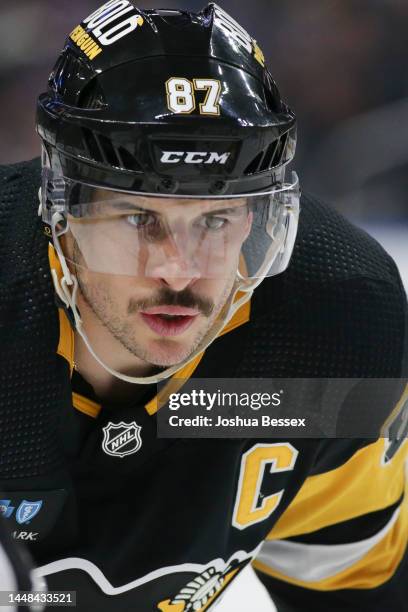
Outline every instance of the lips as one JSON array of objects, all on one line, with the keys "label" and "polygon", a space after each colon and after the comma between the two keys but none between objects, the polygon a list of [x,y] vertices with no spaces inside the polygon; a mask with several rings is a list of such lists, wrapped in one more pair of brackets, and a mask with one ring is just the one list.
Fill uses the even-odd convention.
[{"label": "lips", "polygon": [[152,331],[161,336],[167,337],[180,335],[188,329],[196,319],[199,313],[195,309],[173,306],[158,307],[150,308],[140,313],[143,320]]},{"label": "lips", "polygon": [[185,307],[177,306],[165,305],[167,306],[159,306],[155,307],[147,308],[143,310],[143,314],[152,315],[170,315],[191,316],[195,316],[199,314],[199,312],[197,309]]}]

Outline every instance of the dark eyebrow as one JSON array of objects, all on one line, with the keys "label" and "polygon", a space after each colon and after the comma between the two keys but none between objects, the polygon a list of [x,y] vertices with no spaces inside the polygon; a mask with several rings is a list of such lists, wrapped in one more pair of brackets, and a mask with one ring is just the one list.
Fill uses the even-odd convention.
[{"label": "dark eyebrow", "polygon": [[130,202],[124,201],[118,201],[120,202],[115,202],[114,205],[115,210],[124,211],[128,210],[135,211],[141,211],[145,212],[158,214],[158,211],[149,209],[142,206]]},{"label": "dark eyebrow", "polygon": [[222,209],[212,210],[205,211],[204,214],[215,214],[213,215],[222,214],[233,214],[240,211],[242,208],[246,206],[246,204],[242,204],[242,205],[235,207],[226,208]]},{"label": "dark eyebrow", "polygon": [[[120,200],[114,204],[115,210],[122,211],[139,211],[154,214],[162,214],[158,210],[146,208],[144,206],[135,204],[130,202]],[[241,210],[245,206],[248,204],[241,204],[238,206],[232,207],[213,210],[210,209],[202,211],[201,214],[210,214],[214,215],[227,214],[235,214]]]}]

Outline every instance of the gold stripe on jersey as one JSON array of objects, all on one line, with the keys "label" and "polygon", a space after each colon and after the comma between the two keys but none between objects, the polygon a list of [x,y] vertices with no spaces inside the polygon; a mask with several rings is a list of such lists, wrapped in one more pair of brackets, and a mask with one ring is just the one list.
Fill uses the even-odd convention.
[{"label": "gold stripe on jersey", "polygon": [[360,449],[347,461],[339,467],[328,472],[308,477],[294,499],[268,535],[266,539],[282,539],[312,532],[388,507],[399,500],[404,490],[404,464],[408,448],[406,439],[391,461],[383,465],[382,461],[386,446],[386,440],[382,438]]},{"label": "gold stripe on jersey", "polygon": [[[218,338],[232,331],[250,320],[251,303],[249,299],[249,301],[244,303],[238,310],[227,324],[221,331],[218,335]],[[236,297],[234,301],[238,301],[245,294],[242,292],[238,292]]]},{"label": "gold stripe on jersey", "polygon": [[342,589],[373,589],[383,584],[394,575],[404,555],[408,539],[408,501],[406,498],[401,507],[401,512],[397,520],[392,527],[379,543],[374,546],[371,550],[356,563],[350,567],[327,578],[317,581],[305,581],[292,578],[285,575],[258,561],[253,562],[254,568],[273,577],[301,587],[323,591],[328,591]]},{"label": "gold stripe on jersey", "polygon": [[[401,504],[396,508],[392,507],[393,511],[387,522],[373,534],[363,539],[359,539],[357,534],[356,541],[344,543],[333,543],[329,541],[317,544],[290,539],[284,540],[269,540],[264,542],[256,558],[257,561],[274,571],[284,575],[289,579],[306,582],[319,582],[332,577],[354,566],[380,542],[394,526],[401,512]],[[342,526],[345,534],[347,533],[344,522]]]},{"label": "gold stripe on jersey", "polygon": [[154,415],[167,401],[170,395],[177,392],[183,385],[185,381],[189,379],[199,364],[204,354],[204,351],[199,354],[190,362],[174,374],[160,392],[151,400],[145,405],[145,409],[150,416]]},{"label": "gold stripe on jersey", "polygon": [[[222,583],[213,595],[209,597],[207,601],[203,605],[198,608],[193,608],[199,612],[205,612],[211,607],[215,600],[217,600],[228,585],[242,569],[242,567],[237,567],[222,576]],[[172,603],[168,598],[167,600],[160,602],[156,608],[162,612],[184,612],[186,609],[186,602],[184,601]],[[187,593],[185,597],[189,597]],[[199,606],[198,602],[195,603]]]},{"label": "gold stripe on jersey", "polygon": [[[74,367],[74,333],[65,312],[63,308],[58,308],[60,332],[59,339],[59,343],[57,349],[57,353],[63,357],[69,363],[71,375]],[[58,278],[62,279],[62,270],[60,262],[56,254],[53,246],[49,243],[48,248],[48,256],[50,268],[56,271]]]},{"label": "gold stripe on jersey", "polygon": [[72,328],[66,315],[62,308],[58,308],[59,320],[60,331],[59,342],[57,350],[57,354],[61,355],[63,357],[68,361],[71,375],[74,367],[74,334]]},{"label": "gold stripe on jersey", "polygon": [[97,418],[101,409],[101,405],[73,391],[72,396],[73,406],[78,410],[90,417]]},{"label": "gold stripe on jersey", "polygon": [[[308,477],[299,492],[267,537],[267,541],[280,540],[302,534],[314,532],[334,524],[345,523],[344,528],[346,533],[348,520],[391,506],[399,500],[404,490],[405,479],[404,466],[408,448],[406,439],[391,461],[384,464],[383,460],[387,440],[382,438],[356,452],[349,460],[339,467],[328,472]],[[401,511],[394,525],[376,545],[358,561],[344,570],[322,580],[308,581],[290,577],[259,561],[253,563],[255,568],[271,576],[302,587],[319,590],[356,589],[370,589],[381,585],[393,576],[404,554],[408,539],[408,499],[401,504]]]}]

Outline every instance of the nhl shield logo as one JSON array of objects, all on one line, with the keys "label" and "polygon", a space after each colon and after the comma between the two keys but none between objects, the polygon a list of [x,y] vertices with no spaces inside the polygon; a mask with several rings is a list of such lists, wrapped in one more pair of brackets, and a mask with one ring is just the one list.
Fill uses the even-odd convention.
[{"label": "nhl shield logo", "polygon": [[20,504],[16,512],[15,516],[17,523],[22,524],[27,523],[33,519],[39,512],[44,502],[41,500],[33,502],[25,500],[23,500]]},{"label": "nhl shield logo", "polygon": [[103,427],[104,437],[102,444],[102,448],[105,453],[112,456],[121,458],[127,455],[135,453],[141,448],[142,442],[140,434],[141,428],[134,420],[133,422],[129,423],[120,422],[115,424],[110,421],[107,426]]}]

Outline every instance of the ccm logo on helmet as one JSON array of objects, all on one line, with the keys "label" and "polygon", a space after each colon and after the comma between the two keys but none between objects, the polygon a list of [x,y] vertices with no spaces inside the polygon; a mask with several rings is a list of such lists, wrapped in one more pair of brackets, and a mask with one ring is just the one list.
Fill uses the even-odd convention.
[{"label": "ccm logo on helmet", "polygon": [[216,152],[191,152],[169,151],[163,151],[160,161],[165,164],[175,164],[183,161],[185,164],[221,164],[221,165],[225,164],[230,156],[230,152],[220,154]]}]

